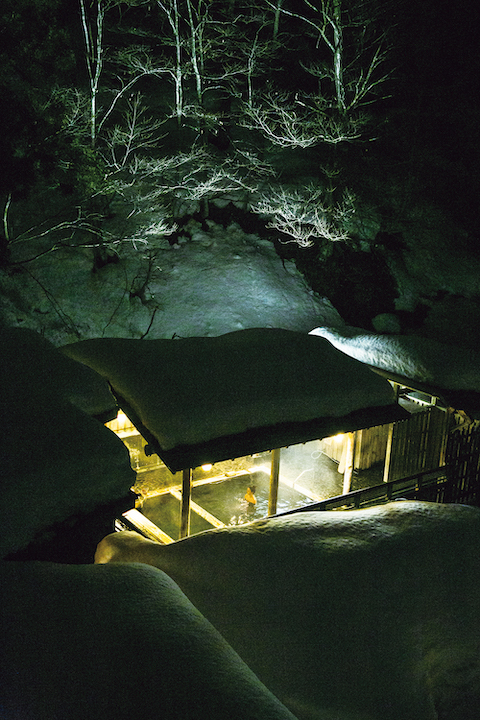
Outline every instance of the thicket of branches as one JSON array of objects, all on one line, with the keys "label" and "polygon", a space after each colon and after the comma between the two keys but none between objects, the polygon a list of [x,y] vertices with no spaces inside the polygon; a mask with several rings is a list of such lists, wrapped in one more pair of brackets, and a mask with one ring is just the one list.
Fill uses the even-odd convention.
[{"label": "thicket of branches", "polygon": [[[203,208],[215,197],[248,197],[252,209],[284,237],[305,246],[313,242],[349,241],[349,222],[355,210],[355,196],[342,182],[336,151],[341,146],[375,138],[379,102],[390,90],[388,18],[381,0],[300,0],[88,0],[73,0],[67,10],[59,0],[10,0],[3,11],[6,54],[13,52],[4,69],[4,97],[10,97],[18,112],[8,117],[3,153],[9,160],[0,188],[3,198],[3,258],[27,241],[40,240],[38,255],[66,245],[113,246],[125,239],[102,235],[102,216],[113,201],[121,201],[129,217],[157,211],[159,232],[171,233],[182,207]],[[71,198],[76,213],[65,221],[15,231],[11,218],[14,204],[38,183]],[[279,175],[282,152],[311,152],[324,147],[331,157],[312,186],[286,190]],[[30,48],[28,69],[22,68],[16,43],[21,35],[23,48]],[[19,130],[18,107],[26,120]],[[44,246],[47,233],[55,240]]]}]

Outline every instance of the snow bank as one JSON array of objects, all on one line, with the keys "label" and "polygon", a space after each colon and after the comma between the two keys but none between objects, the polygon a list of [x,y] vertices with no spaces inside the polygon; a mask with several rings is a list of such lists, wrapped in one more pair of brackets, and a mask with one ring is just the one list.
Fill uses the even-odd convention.
[{"label": "snow bank", "polygon": [[58,352],[54,346],[38,333],[27,329],[1,327],[0,332],[0,348],[2,368],[2,374],[9,382],[2,388],[5,393],[11,383],[12,388],[19,384],[27,388],[31,382],[36,386],[41,386],[44,392],[63,398],[88,414],[93,416],[111,414],[115,411],[115,400],[106,381],[92,369],[70,359]]},{"label": "snow bank", "polygon": [[87,513],[100,505],[126,496],[134,482],[135,474],[131,469],[127,450],[123,443],[97,420],[91,417],[70,402],[68,398],[91,411],[101,411],[112,405],[112,396],[106,390],[104,381],[88,369],[66,358],[33,333],[2,331],[1,340],[2,372],[0,376],[0,411],[4,429],[0,436],[0,447],[2,530],[0,537],[0,558],[27,545],[39,532],[77,513]]},{"label": "snow bank", "polygon": [[0,691],[1,717],[6,720],[276,720],[296,720],[291,714],[260,682],[220,635],[164,573],[147,566],[73,566],[44,563],[0,562],[1,601],[0,608],[0,649],[2,672]]},{"label": "snow bank", "polygon": [[130,533],[117,533],[104,539],[97,550],[97,562],[147,562],[167,572],[261,679],[298,718],[338,720],[477,720],[480,700],[480,508],[415,502],[398,502],[359,511],[306,512],[203,533],[163,547]]},{"label": "snow bank", "polygon": [[322,417],[340,417],[360,409],[393,404],[393,392],[388,382],[333,348],[324,340],[288,330],[258,328],[240,331],[213,338],[191,338],[179,340],[128,340],[109,338],[83,341],[61,348],[66,355],[87,364],[108,379],[114,389],[128,402],[142,422],[157,439],[164,451],[180,445],[190,445],[253,429],[285,422],[307,421]]},{"label": "snow bank", "polygon": [[412,381],[416,381],[445,390],[480,392],[480,354],[475,349],[443,344],[435,340],[414,336],[392,335],[377,335],[358,328],[348,327],[335,328],[331,327],[317,327],[309,334],[327,339],[333,346],[347,355],[361,362]]}]

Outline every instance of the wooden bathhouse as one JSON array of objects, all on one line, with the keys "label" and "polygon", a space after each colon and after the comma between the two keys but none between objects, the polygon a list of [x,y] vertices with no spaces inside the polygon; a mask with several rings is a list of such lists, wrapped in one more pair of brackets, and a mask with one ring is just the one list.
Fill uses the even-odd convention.
[{"label": "wooden bathhouse", "polygon": [[254,329],[230,333],[219,337],[158,340],[95,339],[76,343],[61,349],[67,356],[86,364],[108,380],[121,412],[109,426],[129,447],[133,468],[137,471],[136,506],[119,517],[119,527],[131,527],[163,543],[210,528],[228,526],[279,513],[331,507],[355,507],[396,497],[443,497],[447,486],[446,463],[448,429],[454,416],[450,405],[428,388],[411,388],[402,377],[390,380],[340,352],[322,338],[278,329]]}]

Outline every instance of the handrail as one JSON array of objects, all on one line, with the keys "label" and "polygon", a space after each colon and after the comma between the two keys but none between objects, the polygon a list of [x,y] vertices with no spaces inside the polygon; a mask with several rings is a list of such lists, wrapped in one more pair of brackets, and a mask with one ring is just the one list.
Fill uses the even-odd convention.
[{"label": "handrail", "polygon": [[356,509],[380,502],[387,502],[401,497],[409,493],[434,486],[442,479],[446,479],[446,465],[432,470],[424,471],[405,478],[402,478],[330,498],[323,501],[280,513],[276,517],[289,515],[300,512],[323,511],[336,509],[340,507],[352,507]]}]

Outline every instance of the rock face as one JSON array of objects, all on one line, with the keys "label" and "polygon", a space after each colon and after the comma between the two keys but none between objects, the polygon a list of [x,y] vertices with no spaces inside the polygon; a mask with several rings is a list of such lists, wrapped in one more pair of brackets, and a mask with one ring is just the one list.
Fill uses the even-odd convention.
[{"label": "rock face", "polygon": [[299,719],[379,720],[477,720],[480,706],[480,510],[472,507],[409,502],[398,502],[365,510],[318,513],[308,512],[260,521],[247,526],[204,533],[164,547],[129,533],[118,533],[103,540],[97,551],[97,563],[144,561],[164,570],[174,579],[197,608],[208,618],[264,683]]}]

